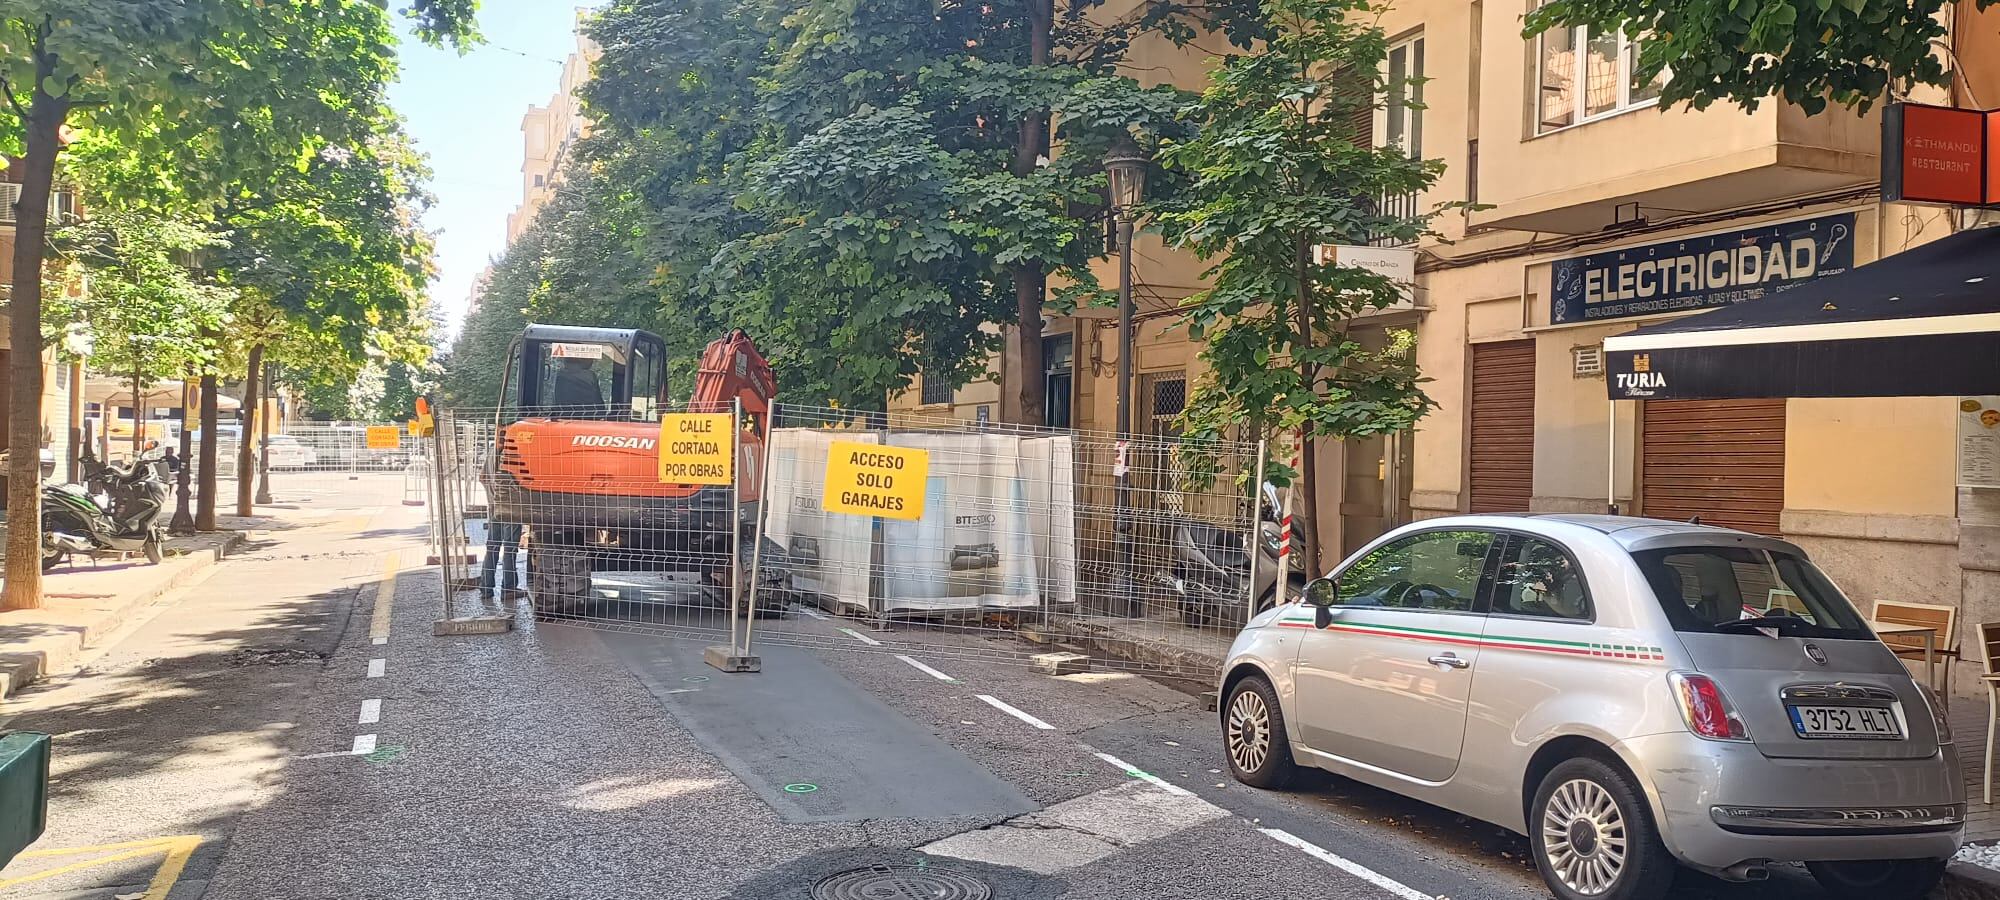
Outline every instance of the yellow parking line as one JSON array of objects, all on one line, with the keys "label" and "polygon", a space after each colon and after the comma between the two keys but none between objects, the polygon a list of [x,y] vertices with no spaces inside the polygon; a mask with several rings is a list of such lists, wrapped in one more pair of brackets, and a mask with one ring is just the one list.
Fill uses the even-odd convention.
[{"label": "yellow parking line", "polygon": [[400,567],[400,552],[392,550],[386,555],[382,577],[378,584],[376,600],[371,620],[370,633],[371,640],[378,642],[384,641],[389,636],[395,591],[396,578]]},{"label": "yellow parking line", "polygon": [[25,851],[16,857],[25,859],[50,858],[108,851],[117,851],[104,856],[90,858],[0,881],[0,889],[48,879],[92,867],[165,852],[165,857],[150,883],[142,900],[165,900],[203,838],[192,835],[167,837],[89,846]]}]

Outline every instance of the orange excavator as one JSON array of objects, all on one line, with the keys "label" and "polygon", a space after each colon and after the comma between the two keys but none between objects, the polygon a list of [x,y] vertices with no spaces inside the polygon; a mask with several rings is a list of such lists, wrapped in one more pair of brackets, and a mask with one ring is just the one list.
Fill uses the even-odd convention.
[{"label": "orange excavator", "polygon": [[658,476],[659,415],[678,410],[670,401],[664,340],[643,330],[529,324],[511,346],[496,419],[495,446],[486,468],[491,521],[522,524],[528,532],[528,584],[530,596],[540,611],[567,611],[591,597],[591,576],[598,571],[695,572],[707,586],[734,578],[736,536],[747,535],[761,499],[761,467],[775,382],[770,366],[740,328],[709,344],[703,353],[687,412],[729,412],[741,401],[742,419],[733,487],[663,483]]}]

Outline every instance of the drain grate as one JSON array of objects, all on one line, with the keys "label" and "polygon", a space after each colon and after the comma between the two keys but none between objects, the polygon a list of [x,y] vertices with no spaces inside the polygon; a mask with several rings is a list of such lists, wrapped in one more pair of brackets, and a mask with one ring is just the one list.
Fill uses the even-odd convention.
[{"label": "drain grate", "polygon": [[876,865],[830,875],[815,882],[811,890],[812,900],[989,900],[992,892],[985,884],[966,874],[949,869],[926,867]]}]

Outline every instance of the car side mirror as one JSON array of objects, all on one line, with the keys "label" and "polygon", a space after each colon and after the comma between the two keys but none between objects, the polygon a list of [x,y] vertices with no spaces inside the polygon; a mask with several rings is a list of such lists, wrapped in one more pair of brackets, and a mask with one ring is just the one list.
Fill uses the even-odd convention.
[{"label": "car side mirror", "polygon": [[1332,624],[1332,608],[1337,601],[1337,584],[1334,579],[1322,577],[1309,582],[1303,589],[1303,599],[1315,609],[1315,626],[1323,630]]}]

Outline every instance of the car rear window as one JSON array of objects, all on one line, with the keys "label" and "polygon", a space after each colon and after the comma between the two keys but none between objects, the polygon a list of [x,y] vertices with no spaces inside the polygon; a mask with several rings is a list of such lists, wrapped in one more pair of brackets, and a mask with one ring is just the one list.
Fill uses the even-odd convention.
[{"label": "car rear window", "polygon": [[1786,636],[1867,640],[1872,634],[1848,600],[1810,561],[1799,555],[1759,548],[1694,546],[1638,551],[1634,556],[1677,632],[1757,634],[1757,628],[1771,628]]}]

